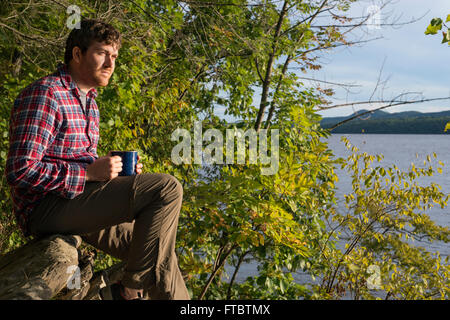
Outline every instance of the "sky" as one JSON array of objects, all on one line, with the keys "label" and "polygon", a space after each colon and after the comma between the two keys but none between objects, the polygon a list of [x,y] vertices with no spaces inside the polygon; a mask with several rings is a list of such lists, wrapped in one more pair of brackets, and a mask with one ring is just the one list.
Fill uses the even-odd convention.
[{"label": "sky", "polygon": [[[337,48],[324,55],[320,59],[322,66],[321,70],[298,75],[328,82],[350,84],[356,86],[346,89],[339,87],[321,84],[322,88],[334,88],[336,93],[331,100],[333,105],[361,101],[367,101],[382,98],[387,101],[401,94],[411,92],[416,93],[405,97],[412,99],[426,99],[450,97],[450,74],[449,70],[450,60],[450,46],[441,43],[442,35],[425,35],[424,33],[432,18],[439,17],[444,20],[450,12],[450,0],[393,0],[390,4],[380,10],[380,19],[382,24],[389,23],[393,21],[404,22],[419,20],[405,25],[393,27],[381,25],[378,29],[365,26],[356,37],[364,34],[366,39],[381,38],[364,44],[347,48]],[[450,99],[447,100],[391,107],[383,110],[390,113],[406,111],[433,112],[450,110]],[[323,117],[347,116],[361,109],[373,109],[381,105],[368,104],[349,107],[341,107],[319,112]],[[380,6],[381,0],[362,0],[352,5],[349,16],[364,16],[371,6]],[[383,83],[373,95],[379,78]],[[217,109],[216,114],[223,116],[223,109]],[[304,80],[305,85],[312,82]]]},{"label": "sky", "polygon": [[[442,37],[440,33],[434,36],[424,34],[425,30],[432,18],[439,17],[445,20],[450,11],[450,0],[396,0],[390,5],[380,10],[380,16],[382,23],[388,23],[394,20],[405,22],[420,19],[410,24],[395,27],[387,26],[381,26],[377,29],[366,27],[366,38],[383,38],[355,47],[336,50],[322,59],[324,63],[323,68],[318,72],[308,75],[320,80],[357,85],[360,87],[350,88],[350,93],[343,89],[337,88],[333,104],[339,104],[358,101],[368,101],[376,87],[381,70],[381,80],[386,81],[384,86],[379,86],[372,99],[382,98],[388,100],[407,92],[418,92],[407,97],[414,99],[419,97],[427,99],[435,98],[450,97],[450,75],[449,71],[450,53],[450,46],[441,43]],[[434,112],[450,110],[450,100],[439,101],[393,107],[383,110],[391,113],[411,110],[422,112]],[[363,105],[351,107],[342,107],[319,113],[325,116],[344,116],[349,115],[360,109],[373,109],[378,105]],[[371,0],[366,0],[354,6],[350,14],[362,15],[373,5],[377,5],[381,1]]]}]

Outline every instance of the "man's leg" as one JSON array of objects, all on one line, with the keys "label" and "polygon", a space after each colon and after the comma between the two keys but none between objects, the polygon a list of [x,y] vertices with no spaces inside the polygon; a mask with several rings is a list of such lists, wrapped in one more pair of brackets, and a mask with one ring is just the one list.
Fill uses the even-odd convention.
[{"label": "man's leg", "polygon": [[[165,174],[151,174],[147,173],[129,177],[118,177],[107,182],[87,182],[84,193],[70,200],[51,195],[45,198],[32,215],[30,226],[32,232],[37,235],[55,233],[80,234],[87,241],[104,251],[127,261],[126,271],[122,283],[129,288],[141,289],[145,287],[149,288],[150,297],[154,299],[190,299],[179,269],[175,252],[175,239],[182,198],[182,188],[179,182],[172,176]],[[129,229],[134,220],[132,236],[122,234],[123,229]],[[123,248],[128,248],[124,257]],[[120,227],[124,223],[128,223]]]}]

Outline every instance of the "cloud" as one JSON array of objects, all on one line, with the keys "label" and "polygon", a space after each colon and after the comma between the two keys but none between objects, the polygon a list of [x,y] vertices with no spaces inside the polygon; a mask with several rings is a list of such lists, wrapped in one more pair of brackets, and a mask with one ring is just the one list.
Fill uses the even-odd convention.
[{"label": "cloud", "polygon": [[[345,90],[337,89],[336,101],[356,101],[367,100],[375,87],[381,67],[384,61],[382,79],[390,78],[383,93],[385,98],[390,98],[404,92],[413,91],[421,92],[428,98],[450,96],[450,91],[447,85],[450,81],[450,75],[445,67],[450,56],[450,47],[441,43],[441,36],[426,36],[424,32],[431,19],[435,17],[446,17],[450,12],[450,0],[428,1],[425,6],[423,0],[400,0],[394,2],[387,10],[386,14],[395,17],[401,16],[401,21],[407,21],[412,18],[417,18],[427,13],[424,18],[414,23],[397,28],[383,26],[379,32],[385,38],[361,46],[332,52],[325,57],[328,61],[319,72],[311,73],[316,79],[334,82],[361,84],[354,94],[348,95]],[[395,107],[396,111],[412,110],[426,112],[446,110],[450,109],[450,104],[447,100],[443,102],[412,105]],[[340,110],[328,111],[329,116],[350,114],[356,110],[350,108],[343,108]],[[366,1],[353,9],[353,14],[362,14],[365,7],[378,1]]]},{"label": "cloud", "polygon": [[[441,35],[429,36],[424,34],[426,28],[432,18],[437,17],[445,18],[450,12],[450,0],[435,0],[431,1],[417,0],[397,0],[381,11],[382,18],[391,21],[397,19],[404,22],[419,18],[424,15],[419,21],[399,27],[382,26],[381,29],[365,35],[365,39],[383,35],[383,39],[348,48],[338,48],[322,56],[320,60],[323,64],[323,68],[319,71],[312,71],[305,75],[299,72],[299,76],[305,76],[327,81],[361,85],[361,87],[350,89],[355,94],[348,94],[344,89],[336,89],[337,94],[334,100],[338,102],[367,100],[371,95],[376,85],[381,66],[385,60],[382,76],[383,80],[389,77],[384,94],[384,98],[392,98],[401,93],[409,91],[422,92],[426,98],[433,98],[450,96],[450,90],[446,87],[450,81],[450,74],[447,69],[450,53],[450,47],[441,43]],[[399,106],[386,111],[393,112],[411,110],[426,112],[432,112],[450,109],[450,101],[440,101],[414,105]],[[374,4],[379,4],[381,0],[368,0],[357,2],[349,13],[354,16],[365,14],[368,7]],[[351,114],[356,110],[349,107],[325,112],[330,116]],[[223,114],[224,110],[220,109],[218,113]],[[325,85],[321,84],[322,87],[330,87]],[[355,37],[362,35],[357,33]]]}]

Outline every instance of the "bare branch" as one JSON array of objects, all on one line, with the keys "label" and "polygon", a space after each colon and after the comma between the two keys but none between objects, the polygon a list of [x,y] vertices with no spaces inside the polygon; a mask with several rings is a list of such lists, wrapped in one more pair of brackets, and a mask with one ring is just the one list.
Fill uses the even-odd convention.
[{"label": "bare branch", "polygon": [[[314,79],[316,78],[302,77],[296,77],[299,79],[307,80],[316,82],[320,82],[326,84],[334,85],[342,87],[360,87],[363,85],[353,84],[349,84],[333,82],[328,81],[324,80]],[[293,69],[295,68],[290,68]]]},{"label": "bare branch", "polygon": [[222,6],[226,6],[245,7],[258,7],[267,5],[265,3],[257,4],[239,4],[223,2],[224,3],[216,2],[206,2],[198,1],[182,0],[177,1],[180,2],[185,3],[189,5],[194,5],[198,7],[207,7]]},{"label": "bare branch", "polygon": [[[449,100],[450,98],[450,97],[447,97],[443,98],[439,98],[425,99],[410,101],[406,101],[392,102],[380,107],[373,110],[363,112],[360,114],[355,115],[351,117],[336,124],[330,128],[327,128],[331,131],[336,128],[348,122],[361,117],[372,113],[375,111],[385,109],[391,107],[402,105],[414,104],[428,102],[434,101]],[[369,103],[374,103],[372,102],[365,102],[366,104]],[[362,102],[357,103],[361,105]]]},{"label": "bare branch", "polygon": [[59,43],[58,42],[62,39],[51,39],[45,38],[41,36],[28,35],[23,33],[18,30],[14,28],[4,24],[0,22],[0,27],[6,28],[7,29],[11,31],[16,35],[20,37],[25,38],[30,40],[41,41],[49,42],[53,44]]},{"label": "bare branch", "polygon": [[309,20],[310,20],[310,22],[319,14],[324,12],[333,10],[335,7],[335,6],[325,9],[322,10],[323,6],[325,5],[326,1],[325,1],[319,9],[313,14],[309,16],[298,22],[283,32],[281,35],[284,35],[288,33],[292,30],[296,28],[304,23]]},{"label": "bare branch", "polygon": [[302,52],[292,59],[296,59],[303,55],[311,52],[325,50],[339,47],[344,46],[349,46],[357,44],[367,43],[373,41],[381,39],[383,37],[376,37],[378,38],[373,38],[366,40],[362,40],[350,42],[343,43],[330,45],[331,46],[319,46]]}]

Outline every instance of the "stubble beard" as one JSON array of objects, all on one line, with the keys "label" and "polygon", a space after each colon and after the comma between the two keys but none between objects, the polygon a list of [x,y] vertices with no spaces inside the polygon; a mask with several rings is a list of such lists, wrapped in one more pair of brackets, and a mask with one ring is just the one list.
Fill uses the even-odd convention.
[{"label": "stubble beard", "polygon": [[112,75],[112,73],[109,74],[109,76],[104,76],[106,75],[102,74],[103,70],[101,70],[98,72],[99,73],[94,75],[94,80],[96,84],[97,87],[103,87],[107,86]]}]

